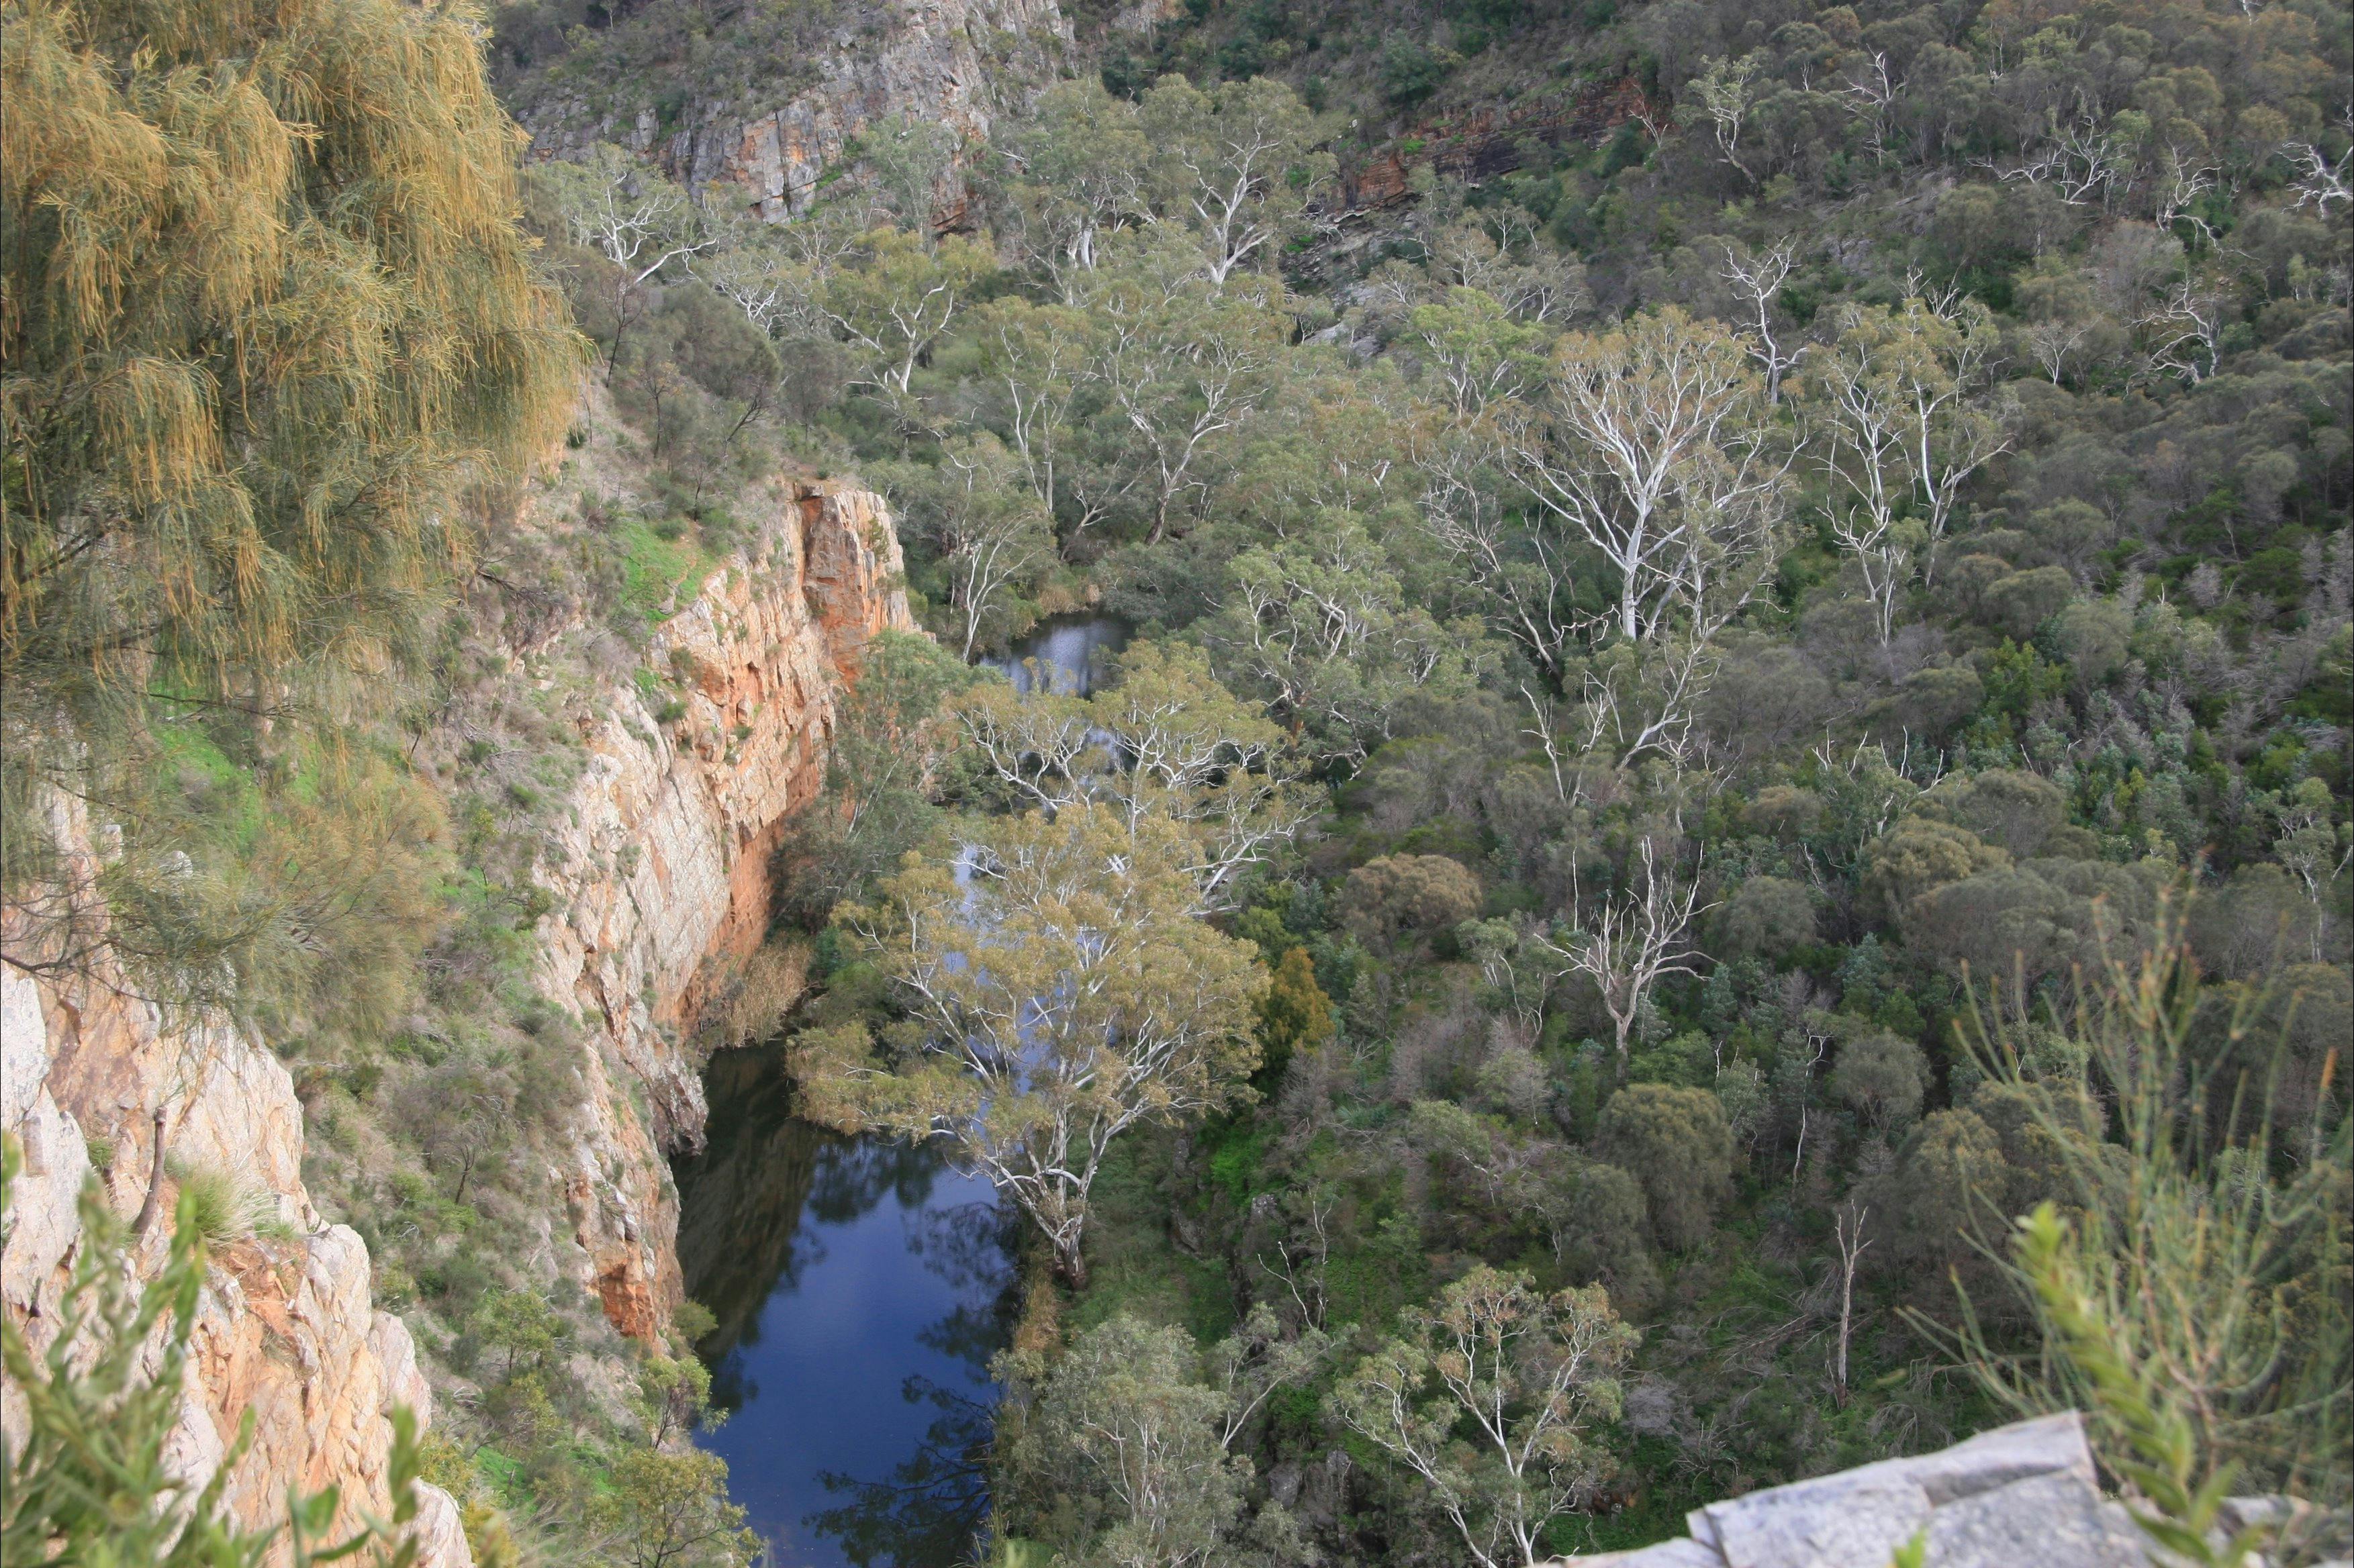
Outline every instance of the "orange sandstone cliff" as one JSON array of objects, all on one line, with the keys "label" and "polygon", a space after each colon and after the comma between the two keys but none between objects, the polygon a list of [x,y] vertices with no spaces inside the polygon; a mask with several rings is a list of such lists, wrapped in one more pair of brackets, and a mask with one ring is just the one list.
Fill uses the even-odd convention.
[{"label": "orange sandstone cliff", "polygon": [[[769,918],[770,855],[790,818],[819,790],[838,694],[876,630],[911,628],[892,522],[876,496],[839,483],[786,485],[744,546],[697,584],[680,584],[677,608],[654,629],[646,659],[683,676],[683,714],[661,718],[626,672],[599,682],[578,719],[588,759],[559,807],[534,875],[550,900],[537,928],[534,979],[548,1000],[582,1021],[581,1097],[567,1115],[563,1169],[549,1171],[554,1266],[598,1295],[611,1323],[633,1338],[661,1338],[682,1295],[667,1148],[699,1142],[705,1111],[688,1043],[706,993],[759,941]],[[255,1432],[226,1486],[227,1508],[251,1527],[277,1518],[288,1488],[341,1487],[348,1507],[384,1511],[391,1407],[405,1404],[429,1425],[433,1398],[405,1323],[371,1304],[371,1257],[358,1234],[319,1214],[303,1182],[303,1107],[288,1069],[264,1042],[227,1018],[172,1019],[126,989],[100,943],[77,961],[47,963],[13,932],[7,947],[31,968],[0,960],[0,1127],[21,1139],[26,1167],[10,1197],[0,1305],[42,1352],[58,1334],[58,1308],[81,1238],[75,1198],[94,1171],[116,1212],[133,1215],[145,1199],[157,1128],[175,1167],[218,1171],[263,1211],[250,1234],[216,1249],[193,1337],[187,1404],[171,1449],[176,1471],[199,1485],[217,1472],[247,1415]],[[427,1486],[417,1527],[422,1568],[459,1568],[472,1561],[453,1500]],[[108,832],[63,801],[55,807],[69,888],[90,886]],[[22,1442],[22,1394],[0,1385],[0,1437]],[[163,1225],[140,1241],[133,1267],[150,1277],[164,1261]],[[541,648],[578,628],[540,623],[527,640]],[[90,907],[80,927],[102,936],[104,910]]]}]

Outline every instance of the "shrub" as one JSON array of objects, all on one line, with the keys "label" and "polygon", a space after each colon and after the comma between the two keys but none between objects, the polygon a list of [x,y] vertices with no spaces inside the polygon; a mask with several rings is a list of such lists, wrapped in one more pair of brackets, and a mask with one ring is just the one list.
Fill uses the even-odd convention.
[{"label": "shrub", "polygon": [[1664,1249],[1681,1252],[1700,1244],[1710,1234],[1715,1207],[1729,1192],[1732,1164],[1732,1141],[1719,1097],[1710,1089],[1637,1083],[1619,1090],[1605,1107],[1597,1129],[1597,1149],[1610,1162],[1634,1174],[1644,1188],[1653,1233]]},{"label": "shrub", "polygon": [[211,1166],[186,1164],[171,1160],[166,1167],[176,1181],[186,1219],[208,1246],[219,1246],[259,1234],[283,1235],[289,1230],[279,1218],[273,1195],[249,1185],[233,1173]]},{"label": "shrub", "polygon": [[1917,1045],[1885,1032],[1875,1031],[1842,1044],[1831,1075],[1832,1091],[1853,1108],[1875,1129],[1884,1135],[1891,1128],[1910,1120],[1919,1111],[1925,1087],[1928,1064]]},{"label": "shrub", "polygon": [[1475,914],[1481,904],[1479,879],[1462,863],[1447,856],[1405,854],[1377,858],[1350,872],[1343,895],[1346,920],[1352,930],[1369,945],[1390,949],[1410,935],[1450,928]]},{"label": "shrub", "polygon": [[1783,958],[1795,948],[1813,942],[1817,932],[1813,895],[1803,884],[1775,876],[1753,876],[1742,883],[1717,916],[1719,942],[1726,958],[1750,957]]}]

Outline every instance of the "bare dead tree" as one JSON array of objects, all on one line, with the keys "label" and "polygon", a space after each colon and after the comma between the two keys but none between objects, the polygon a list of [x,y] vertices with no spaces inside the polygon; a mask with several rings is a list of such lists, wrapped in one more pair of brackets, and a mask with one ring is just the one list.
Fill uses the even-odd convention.
[{"label": "bare dead tree", "polygon": [[1851,101],[1858,115],[1868,116],[1872,126],[1868,147],[1876,162],[1885,155],[1889,113],[1895,104],[1899,90],[1891,72],[1886,51],[1875,51],[1869,61],[1857,66],[1847,79],[1840,96]]},{"label": "bare dead tree", "polygon": [[[2310,204],[2326,217],[2333,203],[2354,204],[2354,184],[2349,184],[2349,162],[2354,162],[2354,145],[2334,161],[2326,158],[2318,146],[2306,143],[2287,143],[2280,149],[2296,168],[2291,183],[2298,196],[2296,206],[2299,208]],[[2354,110],[2345,116],[2346,128],[2354,132]]]},{"label": "bare dead tree", "polygon": [[2153,371],[2175,373],[2194,387],[2215,372],[2219,365],[2221,339],[2227,322],[2230,302],[2225,293],[2187,275],[2160,301],[2140,313],[2134,323],[2149,334],[2148,364]]},{"label": "bare dead tree", "polygon": [[1311,1194],[1306,1205],[1310,1238],[1297,1245],[1288,1237],[1278,1237],[1274,1244],[1283,1266],[1279,1269],[1268,1264],[1261,1254],[1254,1259],[1267,1276],[1282,1283],[1307,1326],[1321,1330],[1326,1315],[1325,1278],[1330,1249],[1327,1224],[1332,1209],[1332,1200],[1322,1191]]},{"label": "bare dead tree", "polygon": [[1869,1213],[1868,1206],[1860,1210],[1850,1202],[1847,1212],[1835,1217],[1835,1240],[1841,1264],[1840,1309],[1834,1369],[1835,1398],[1843,1407],[1849,1397],[1848,1366],[1852,1323],[1852,1289],[1858,1260],[1871,1244],[1862,1232]]},{"label": "bare dead tree", "polygon": [[1796,241],[1787,237],[1761,253],[1750,253],[1728,244],[1724,275],[1747,307],[1747,314],[1754,317],[1758,340],[1751,351],[1766,371],[1766,402],[1776,405],[1784,378],[1808,351],[1804,344],[1785,348],[1775,329],[1774,302],[1795,268]]},{"label": "bare dead tree", "polygon": [[1564,961],[1566,973],[1583,973],[1594,981],[1614,1022],[1618,1074],[1626,1074],[1632,1028],[1654,985],[1665,976],[1694,973],[1698,953],[1686,938],[1693,918],[1713,905],[1702,905],[1699,876],[1683,877],[1670,861],[1663,864],[1653,833],[1646,832],[1638,844],[1639,879],[1606,897],[1596,912],[1561,935],[1540,938],[1542,944]]},{"label": "bare dead tree", "polygon": [[2159,177],[2154,202],[2154,220],[2161,230],[2170,230],[2178,218],[2190,222],[2211,245],[2217,236],[2213,226],[2193,210],[2193,203],[2215,187],[2216,165],[2196,164],[2177,146],[2169,144],[2167,150],[2167,166]]},{"label": "bare dead tree", "polygon": [[2095,123],[2090,111],[2084,111],[2063,124],[2055,114],[2047,123],[2045,139],[2025,162],[2007,168],[1981,161],[2002,182],[2050,186],[2067,206],[2107,206],[2128,175],[2129,162],[2123,149]]}]

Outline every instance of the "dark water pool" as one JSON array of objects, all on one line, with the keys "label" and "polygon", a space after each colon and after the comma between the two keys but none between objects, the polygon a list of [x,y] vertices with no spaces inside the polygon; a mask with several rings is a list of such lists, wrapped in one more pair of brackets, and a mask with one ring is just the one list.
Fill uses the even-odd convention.
[{"label": "dark water pool", "polygon": [[1006,655],[981,661],[1007,673],[1017,691],[1027,693],[1043,684],[1055,692],[1088,695],[1104,662],[1117,655],[1132,635],[1129,623],[1116,617],[1083,612],[1047,617],[1014,643]]},{"label": "dark water pool", "polygon": [[956,1175],[927,1150],[835,1135],[796,1118],[779,1049],[769,1046],[720,1054],[705,1075],[712,1112],[706,1152],[675,1164],[682,1205],[680,1252],[688,1294],[713,1310],[718,1327],[698,1349],[714,1372],[714,1404],[731,1414],[701,1442],[730,1464],[731,1492],[774,1549],[775,1568],[949,1568],[970,1558],[987,1508],[985,1450],[996,1393],[985,1369],[1008,1333],[1013,1278],[1006,1229],[985,1181]]}]

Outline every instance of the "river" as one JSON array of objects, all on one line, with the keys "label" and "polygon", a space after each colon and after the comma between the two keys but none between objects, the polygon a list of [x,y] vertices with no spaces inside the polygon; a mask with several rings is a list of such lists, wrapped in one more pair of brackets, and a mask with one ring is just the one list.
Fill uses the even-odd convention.
[{"label": "river", "polygon": [[[679,1253],[688,1295],[713,1311],[717,1326],[695,1349],[713,1372],[713,1402],[728,1418],[697,1441],[729,1463],[731,1494],[772,1548],[774,1568],[953,1568],[970,1560],[987,1515],[987,1448],[997,1393],[987,1364],[1009,1336],[1018,1284],[1012,1249],[1020,1238],[983,1179],[956,1173],[932,1150],[833,1134],[797,1118],[780,1045],[719,1052],[704,1075],[710,1111],[705,1151],[673,1163],[681,1205]],[[1087,693],[1103,662],[1129,639],[1125,623],[1100,616],[1050,617],[993,664],[1025,692],[1043,682],[1056,691]]]},{"label": "river", "polygon": [[698,1440],[730,1464],[730,1491],[773,1549],[776,1568],[949,1568],[970,1560],[987,1510],[986,1448],[996,1391],[986,1368],[1008,1333],[1015,1277],[1005,1222],[985,1181],[950,1171],[931,1150],[832,1134],[796,1118],[780,1048],[774,1044],[719,1054],[705,1075],[712,1111],[705,1153],[675,1162],[682,1210],[679,1248],[688,1295],[713,1310],[718,1326],[696,1349],[713,1372],[713,1402],[728,1419]]},{"label": "river", "polygon": [[1129,626],[1119,618],[1085,612],[1045,617],[1014,644],[1007,655],[981,662],[1007,674],[1018,692],[1028,693],[1045,681],[1052,690],[1084,695],[1090,692],[1106,661],[1116,655],[1130,638]]}]

